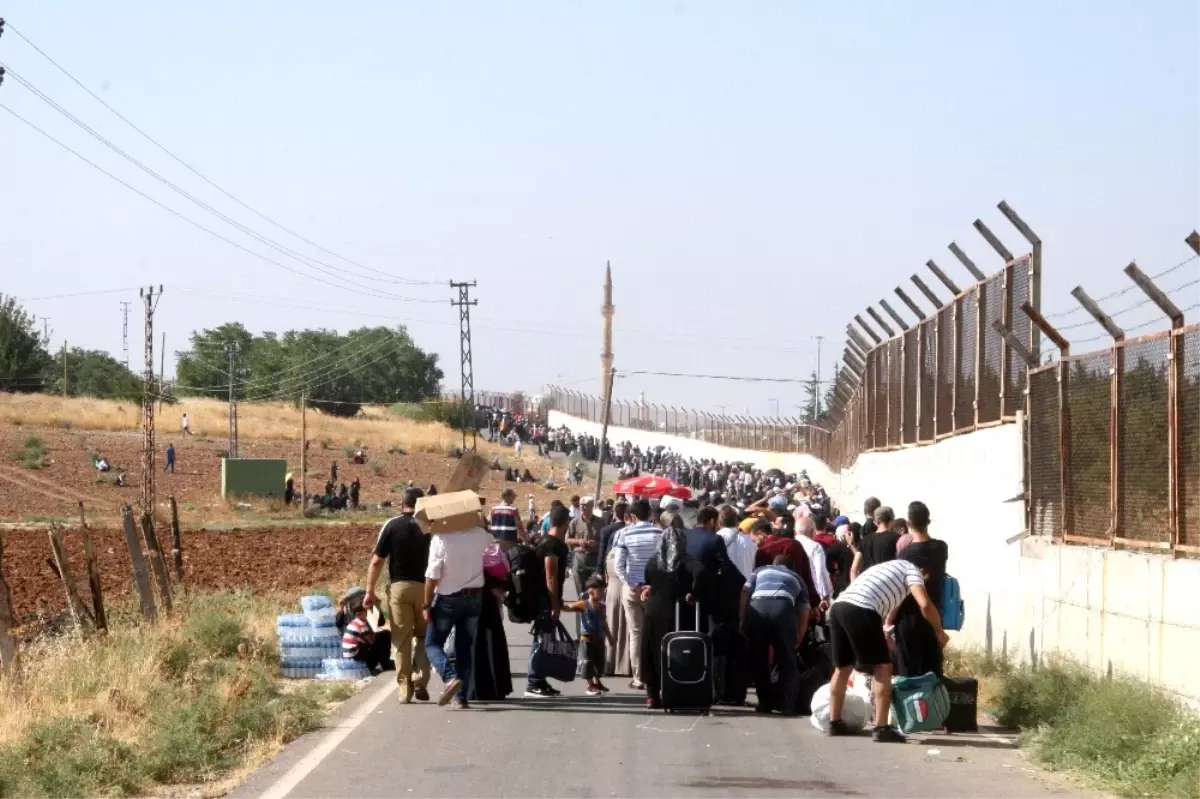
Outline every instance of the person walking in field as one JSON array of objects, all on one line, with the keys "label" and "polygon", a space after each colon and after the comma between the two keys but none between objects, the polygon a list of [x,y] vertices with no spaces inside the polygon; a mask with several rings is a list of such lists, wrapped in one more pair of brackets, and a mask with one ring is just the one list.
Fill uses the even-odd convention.
[{"label": "person walking in field", "polygon": [[187,413],[183,413],[181,421],[181,426],[182,434],[186,436],[191,435],[190,428],[189,418]]},{"label": "person walking in field", "polygon": [[166,456],[165,461],[164,472],[170,471],[169,472],[174,473],[175,471],[176,455],[173,443],[168,443],[165,454]]}]

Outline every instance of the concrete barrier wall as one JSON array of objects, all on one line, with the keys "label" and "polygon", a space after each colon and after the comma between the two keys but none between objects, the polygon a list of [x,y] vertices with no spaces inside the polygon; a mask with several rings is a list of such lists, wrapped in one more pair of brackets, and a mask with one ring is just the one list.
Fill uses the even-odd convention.
[{"label": "concrete barrier wall", "polygon": [[[1102,672],[1124,672],[1153,682],[1193,705],[1200,706],[1200,674],[1191,665],[1200,648],[1200,607],[1195,586],[1200,585],[1200,561],[1139,552],[1059,545],[1040,539],[1024,538],[1023,468],[1020,425],[1007,424],[944,440],[934,445],[861,455],[852,468],[833,474],[822,461],[808,455],[744,450],[638,429],[609,427],[610,441],[630,441],[644,448],[661,445],[691,457],[744,461],[789,472],[807,471],[852,518],[861,520],[863,501],[873,495],[903,514],[909,501],[923,500],[931,509],[933,535],[946,541],[950,551],[949,572],[959,579],[968,612],[963,630],[952,637],[970,644],[1014,651],[1025,661],[1059,651]],[[598,424],[551,411],[549,424],[600,436]]]}]

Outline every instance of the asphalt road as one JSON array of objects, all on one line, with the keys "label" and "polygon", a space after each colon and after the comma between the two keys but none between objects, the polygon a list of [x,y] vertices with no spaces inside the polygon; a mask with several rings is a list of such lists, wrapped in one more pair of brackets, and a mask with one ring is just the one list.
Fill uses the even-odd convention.
[{"label": "asphalt road", "polygon": [[[524,627],[509,625],[508,636],[517,691],[509,701],[473,704],[470,710],[456,711],[430,704],[398,705],[390,674],[374,681],[336,713],[326,728],[297,740],[230,795],[237,797],[350,797],[421,796],[572,797],[649,796],[1022,797],[1073,796],[1070,786],[1028,764],[1015,749],[1013,737],[986,730],[980,735],[915,735],[904,745],[875,744],[868,736],[829,739],[813,728],[807,718],[758,717],[749,709],[717,709],[707,715],[683,715],[646,711],[643,696],[628,689],[627,680],[609,678],[609,697],[587,698],[582,680],[560,686],[565,695],[557,699],[521,699],[529,636]],[[440,682],[430,685],[435,697]]]}]

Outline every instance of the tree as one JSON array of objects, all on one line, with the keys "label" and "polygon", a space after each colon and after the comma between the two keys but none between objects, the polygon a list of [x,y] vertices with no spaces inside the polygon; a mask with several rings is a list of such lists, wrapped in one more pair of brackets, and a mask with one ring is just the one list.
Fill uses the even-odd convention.
[{"label": "tree", "polygon": [[[124,365],[105,352],[96,350],[88,350],[76,347],[67,352],[67,394],[73,396],[110,397],[129,400],[140,400],[142,393],[142,380]],[[60,350],[54,357],[46,389],[60,395],[63,391],[63,355]]]},{"label": "tree", "polygon": [[817,421],[817,399],[820,389],[820,381],[819,374],[814,370],[806,381],[802,384],[805,400],[804,406],[802,411],[801,420],[803,424],[811,424]]},{"label": "tree", "polygon": [[825,390],[820,417],[825,417],[833,407],[836,401],[836,392],[840,369],[839,364],[834,363],[834,374],[833,381],[828,383]]},{"label": "tree", "polygon": [[45,336],[37,333],[35,319],[13,297],[0,294],[0,390],[21,393],[37,392],[43,388],[45,373],[52,361],[47,349],[48,343]]},{"label": "tree", "polygon": [[437,364],[437,356],[419,350],[403,327],[358,328],[343,335],[331,330],[311,329],[253,336],[239,324],[233,323],[192,334],[192,352],[180,354],[178,392],[227,397],[230,378],[226,346],[236,341],[239,353],[233,375],[235,398],[248,401],[285,399],[298,402],[302,394],[307,393],[312,407],[331,414],[353,417],[364,403],[415,402],[437,394],[443,374]]}]

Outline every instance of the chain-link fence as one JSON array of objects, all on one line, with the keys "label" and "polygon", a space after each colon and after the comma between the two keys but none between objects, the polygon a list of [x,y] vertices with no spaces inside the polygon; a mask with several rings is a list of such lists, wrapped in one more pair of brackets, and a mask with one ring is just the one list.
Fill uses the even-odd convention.
[{"label": "chain-link fence", "polygon": [[1179,487],[1178,536],[1177,548],[1200,554],[1200,325],[1174,334],[1175,350],[1174,366],[1177,381],[1176,404],[1178,409],[1177,424],[1176,480]]},{"label": "chain-link fence", "polygon": [[1029,411],[1027,460],[1029,473],[1028,499],[1029,527],[1031,534],[1058,537],[1063,527],[1063,517],[1061,411],[1059,390],[1061,369],[1059,364],[1051,364],[1029,373]]}]

